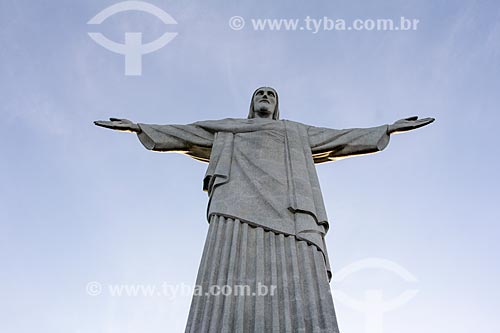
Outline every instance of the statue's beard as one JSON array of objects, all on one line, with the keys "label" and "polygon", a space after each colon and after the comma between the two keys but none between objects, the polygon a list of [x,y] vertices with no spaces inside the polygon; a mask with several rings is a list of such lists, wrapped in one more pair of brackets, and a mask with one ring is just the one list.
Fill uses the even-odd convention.
[{"label": "statue's beard", "polygon": [[254,110],[255,113],[261,115],[268,115],[266,116],[272,115],[273,111],[274,110],[270,110],[270,108],[266,107],[261,107],[259,108]]}]

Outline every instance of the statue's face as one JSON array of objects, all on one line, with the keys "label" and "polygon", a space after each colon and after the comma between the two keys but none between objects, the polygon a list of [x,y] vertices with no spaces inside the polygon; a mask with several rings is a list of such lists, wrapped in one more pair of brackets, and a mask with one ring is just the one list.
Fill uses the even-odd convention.
[{"label": "statue's face", "polygon": [[259,88],[254,95],[253,100],[254,109],[255,117],[266,118],[272,118],[274,111],[276,107],[276,95],[275,91],[271,88]]}]

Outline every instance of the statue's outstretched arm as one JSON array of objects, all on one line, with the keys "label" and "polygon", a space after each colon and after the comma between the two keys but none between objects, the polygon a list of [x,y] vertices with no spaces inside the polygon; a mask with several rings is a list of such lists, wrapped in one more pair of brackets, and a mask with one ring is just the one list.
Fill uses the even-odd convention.
[{"label": "statue's outstretched arm", "polygon": [[388,132],[389,124],[370,128],[334,129],[315,127],[310,127],[308,131],[310,145],[313,157],[315,163],[320,163],[339,160],[347,157],[363,155],[382,151],[388,145],[390,136]]},{"label": "statue's outstretched arm", "polygon": [[206,129],[196,124],[180,125],[160,125],[138,124],[126,119],[110,118],[110,121],[95,121],[95,125],[115,130],[136,133],[141,143],[149,150],[161,152],[173,152],[185,154],[202,161],[208,162],[210,157],[212,145],[214,140],[215,132]]},{"label": "statue's outstretched arm", "polygon": [[388,145],[391,134],[409,131],[424,126],[433,122],[435,118],[429,118],[419,119],[415,116],[399,120],[392,124],[369,128],[358,128],[338,130],[334,129],[315,127],[309,127],[308,130],[310,145],[315,163],[320,163],[337,160],[343,158],[379,152],[384,149]]}]

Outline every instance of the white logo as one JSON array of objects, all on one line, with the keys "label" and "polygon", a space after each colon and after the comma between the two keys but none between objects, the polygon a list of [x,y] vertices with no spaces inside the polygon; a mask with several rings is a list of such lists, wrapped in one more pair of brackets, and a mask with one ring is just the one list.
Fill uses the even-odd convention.
[{"label": "white logo", "polygon": [[[137,76],[142,74],[142,55],[154,52],[162,48],[176,37],[178,33],[168,32],[164,33],[161,37],[149,43],[142,44],[142,33],[138,32],[125,32],[125,44],[120,44],[109,39],[100,33],[95,32],[91,32],[87,34],[97,43],[112,52],[125,55],[125,75],[129,76]],[[149,13],[157,17],[165,24],[177,24],[177,22],[166,12],[152,4],[140,1],[124,1],[108,7],[100,12],[86,23],[88,24],[97,25],[101,23],[111,16],[118,13],[128,11],[140,11]]]},{"label": "white logo", "polygon": [[[365,299],[361,301],[353,298],[339,290],[335,290],[335,299],[355,310],[365,314],[365,333],[383,333],[383,321],[384,313],[394,310],[402,306],[411,300],[418,293],[418,289],[409,289],[393,299],[388,301],[384,299],[382,290],[365,290]],[[382,269],[394,273],[406,281],[412,283],[417,282],[417,278],[404,268],[396,263],[389,260],[376,258],[368,258],[353,263],[343,268],[333,276],[332,282],[340,282],[346,279],[350,275],[361,270],[368,269]]]},{"label": "white logo", "polygon": [[229,19],[229,25],[232,30],[237,30],[235,31],[241,30],[243,29],[245,25],[245,21],[243,17],[239,16],[234,16]]}]

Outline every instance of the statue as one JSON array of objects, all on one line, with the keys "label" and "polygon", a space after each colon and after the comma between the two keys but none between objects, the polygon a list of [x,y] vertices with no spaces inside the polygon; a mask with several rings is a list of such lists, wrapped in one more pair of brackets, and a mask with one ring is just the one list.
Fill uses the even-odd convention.
[{"label": "statue", "polygon": [[[408,131],[430,124],[435,119],[412,117],[400,120],[390,125],[340,130],[310,126],[301,123],[279,119],[278,93],[270,87],[260,87],[253,94],[247,119],[227,119],[197,122],[187,125],[159,125],[137,124],[125,119],[110,118],[110,121],[95,121],[96,125],[116,130],[136,133],[141,143],[149,150],[181,153],[209,164],[202,186],[209,196],[207,216],[210,225],[196,282],[199,293],[193,296],[186,332],[339,332],[329,285],[331,274],[324,238],[328,230],[328,223],[319,183],[314,165],[347,157],[379,152],[387,146],[391,134]],[[261,294],[259,288],[269,292]]]}]

